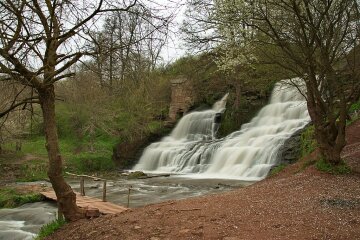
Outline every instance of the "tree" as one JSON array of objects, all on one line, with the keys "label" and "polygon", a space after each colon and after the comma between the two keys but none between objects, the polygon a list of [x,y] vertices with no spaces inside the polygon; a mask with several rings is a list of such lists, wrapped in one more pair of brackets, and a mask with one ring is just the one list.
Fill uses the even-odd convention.
[{"label": "tree", "polygon": [[13,81],[33,89],[36,94],[22,97],[18,96],[0,113],[0,117],[6,116],[10,112],[17,107],[33,103],[39,103],[42,109],[49,163],[48,175],[57,197],[59,209],[64,215],[66,219],[71,221],[85,217],[86,212],[76,206],[76,196],[71,188],[65,181],[62,174],[62,158],[60,153],[55,118],[55,96],[54,87],[55,83],[74,75],[70,68],[87,53],[81,46],[89,25],[102,13],[116,11],[124,12],[128,11],[137,4],[136,0],[131,1],[126,5],[121,6],[110,1],[101,0],[95,1],[83,1],[47,0],[43,1],[33,0],[5,0],[0,2],[0,71],[2,75],[2,81]]},{"label": "tree", "polygon": [[[250,40],[255,48],[274,62],[293,74],[303,79],[302,84],[297,81],[292,82],[306,98],[309,113],[315,127],[315,134],[322,156],[329,162],[335,165],[341,163],[340,153],[345,145],[345,133],[346,121],[350,106],[360,98],[360,88],[358,55],[355,49],[359,47],[360,31],[359,23],[360,19],[359,0],[253,0],[249,1],[237,0],[188,0],[193,9],[189,14],[191,19],[199,23],[194,28],[194,23],[187,31],[189,41],[203,43],[207,46],[219,46],[225,49],[225,62],[230,66],[243,63],[243,59],[234,57],[237,49],[241,51],[241,47],[231,47],[238,45],[248,47],[246,43]],[[301,90],[304,84],[306,91]]]},{"label": "tree", "polygon": [[[345,145],[345,133],[346,121],[350,106],[360,98],[360,87],[359,70],[349,60],[358,57],[350,53],[359,43],[359,5],[357,0],[331,0],[327,1],[319,0],[286,0],[280,1],[270,0],[268,1],[256,1],[251,10],[254,16],[249,24],[253,28],[258,30],[264,35],[263,44],[276,46],[282,55],[272,58],[282,66],[302,78],[306,87],[306,93],[302,92],[306,98],[309,113],[315,127],[315,134],[322,156],[330,163],[336,165],[341,163],[340,153]],[[286,59],[286,65],[277,60],[280,58]],[[298,87],[298,83],[293,83]]]},{"label": "tree", "polygon": [[246,73],[251,71],[252,65],[256,60],[254,53],[252,44],[255,36],[254,31],[250,29],[246,23],[249,13],[245,11],[246,3],[242,0],[189,0],[186,15],[187,19],[184,22],[182,29],[185,34],[185,40],[192,49],[197,49],[201,51],[211,52],[215,54],[215,61],[218,69],[227,75],[227,83],[235,88],[235,95],[234,108],[239,109],[241,94],[246,78]]},{"label": "tree", "polygon": [[[292,82],[302,93],[306,99],[309,113],[315,127],[315,134],[322,156],[329,162],[335,165],[341,163],[340,153],[345,145],[345,133],[346,121],[350,106],[359,99],[360,91],[358,56],[354,50],[359,45],[359,21],[360,17],[359,10],[359,0],[271,0],[237,1],[230,1],[238,7],[226,10],[218,19],[227,19],[226,14],[230,11],[236,18],[238,22],[243,22],[251,35],[256,35],[256,48],[273,61],[296,76],[302,78],[303,82],[296,81]],[[232,39],[240,35],[234,32],[234,36],[226,37]],[[228,1],[213,1],[217,3],[224,4]],[[306,91],[303,91],[301,85],[305,85]],[[243,41],[242,37],[234,41]]]},{"label": "tree", "polygon": [[146,75],[153,71],[160,58],[160,53],[166,41],[170,16],[165,16],[159,17],[155,15],[156,9],[147,9],[140,6],[132,9],[132,13],[124,12],[114,12],[107,17],[101,31],[91,32],[92,40],[89,44],[89,48],[94,52],[91,61],[86,65],[98,75],[101,85],[109,88],[110,92],[114,90],[118,92],[126,87],[127,83],[136,84],[138,80],[146,78]]}]

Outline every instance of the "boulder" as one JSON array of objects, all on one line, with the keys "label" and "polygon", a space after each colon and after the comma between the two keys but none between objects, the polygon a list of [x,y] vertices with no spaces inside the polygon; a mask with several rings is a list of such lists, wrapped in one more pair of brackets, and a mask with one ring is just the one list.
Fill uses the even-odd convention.
[{"label": "boulder", "polygon": [[301,152],[301,136],[303,132],[304,132],[308,125],[307,124],[304,128],[300,129],[294,133],[291,137],[286,140],[279,150],[279,159],[280,159],[278,164],[290,164],[294,163],[299,159]]}]

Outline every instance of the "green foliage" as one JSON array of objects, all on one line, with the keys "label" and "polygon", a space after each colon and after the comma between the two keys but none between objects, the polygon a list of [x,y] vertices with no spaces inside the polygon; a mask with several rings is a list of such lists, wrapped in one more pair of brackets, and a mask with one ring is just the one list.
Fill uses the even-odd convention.
[{"label": "green foliage", "polygon": [[270,172],[270,176],[276,175],[277,174],[283,170],[288,165],[284,164],[281,164],[273,168]]},{"label": "green foliage", "polygon": [[33,240],[40,240],[45,239],[45,238],[53,233],[67,223],[66,222],[66,221],[62,219],[57,219],[41,227],[40,231],[36,238]]},{"label": "green foliage", "polygon": [[[350,125],[351,124],[360,118],[360,100],[359,100],[353,104],[352,105],[349,110],[349,114],[352,116],[351,120],[347,120],[347,125]],[[357,115],[354,113],[357,112]]]},{"label": "green foliage", "polygon": [[0,208],[14,208],[22,205],[26,203],[31,203],[41,201],[43,200],[42,196],[39,194],[32,193],[28,194],[21,193],[11,188],[2,188],[4,189],[0,189]]},{"label": "green foliage", "polygon": [[302,134],[301,137],[301,157],[303,157],[309,154],[314,151],[317,147],[317,143],[315,139],[314,138],[314,127],[313,125],[309,125]]},{"label": "green foliage", "polygon": [[349,110],[350,113],[352,113],[356,111],[360,111],[360,100],[359,100],[353,104],[352,105]]},{"label": "green foliage", "polygon": [[339,175],[343,174],[347,174],[351,173],[351,170],[349,166],[343,161],[338,165],[335,165],[335,166],[330,163],[323,158],[322,158],[318,160],[315,165],[318,170],[324,172],[334,174],[339,174]]}]

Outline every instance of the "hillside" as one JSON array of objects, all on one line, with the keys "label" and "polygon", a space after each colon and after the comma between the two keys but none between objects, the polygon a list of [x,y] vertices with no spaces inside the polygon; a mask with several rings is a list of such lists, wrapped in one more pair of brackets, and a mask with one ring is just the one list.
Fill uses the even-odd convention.
[{"label": "hillside", "polygon": [[244,239],[360,239],[360,120],[347,127],[347,145],[342,154],[353,171],[346,175],[333,175],[320,172],[313,166],[307,167],[310,158],[316,155],[315,153],[293,165],[287,168],[279,174],[257,183],[249,187],[221,194],[177,201],[171,201],[131,210],[119,215],[111,215],[89,220],[83,220],[66,225],[47,239],[51,240],[78,239],[209,239],[224,239],[229,240]]}]

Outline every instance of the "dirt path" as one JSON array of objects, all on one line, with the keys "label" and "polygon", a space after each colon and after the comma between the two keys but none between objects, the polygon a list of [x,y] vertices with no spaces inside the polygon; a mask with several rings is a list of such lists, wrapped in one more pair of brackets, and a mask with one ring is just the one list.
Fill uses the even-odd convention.
[{"label": "dirt path", "polygon": [[344,150],[343,154],[355,172],[350,175],[336,176],[318,172],[313,166],[301,171],[302,162],[300,162],[290,167],[280,174],[255,184],[249,187],[221,194],[194,198],[178,201],[172,201],[127,211],[117,215],[110,215],[90,220],[83,220],[67,225],[48,238],[53,240],[100,239],[149,239],[153,240],[162,239],[222,239],[226,240],[245,239],[360,239],[360,174],[359,170],[360,160],[359,138],[360,134],[360,121],[349,127],[348,145]]}]

